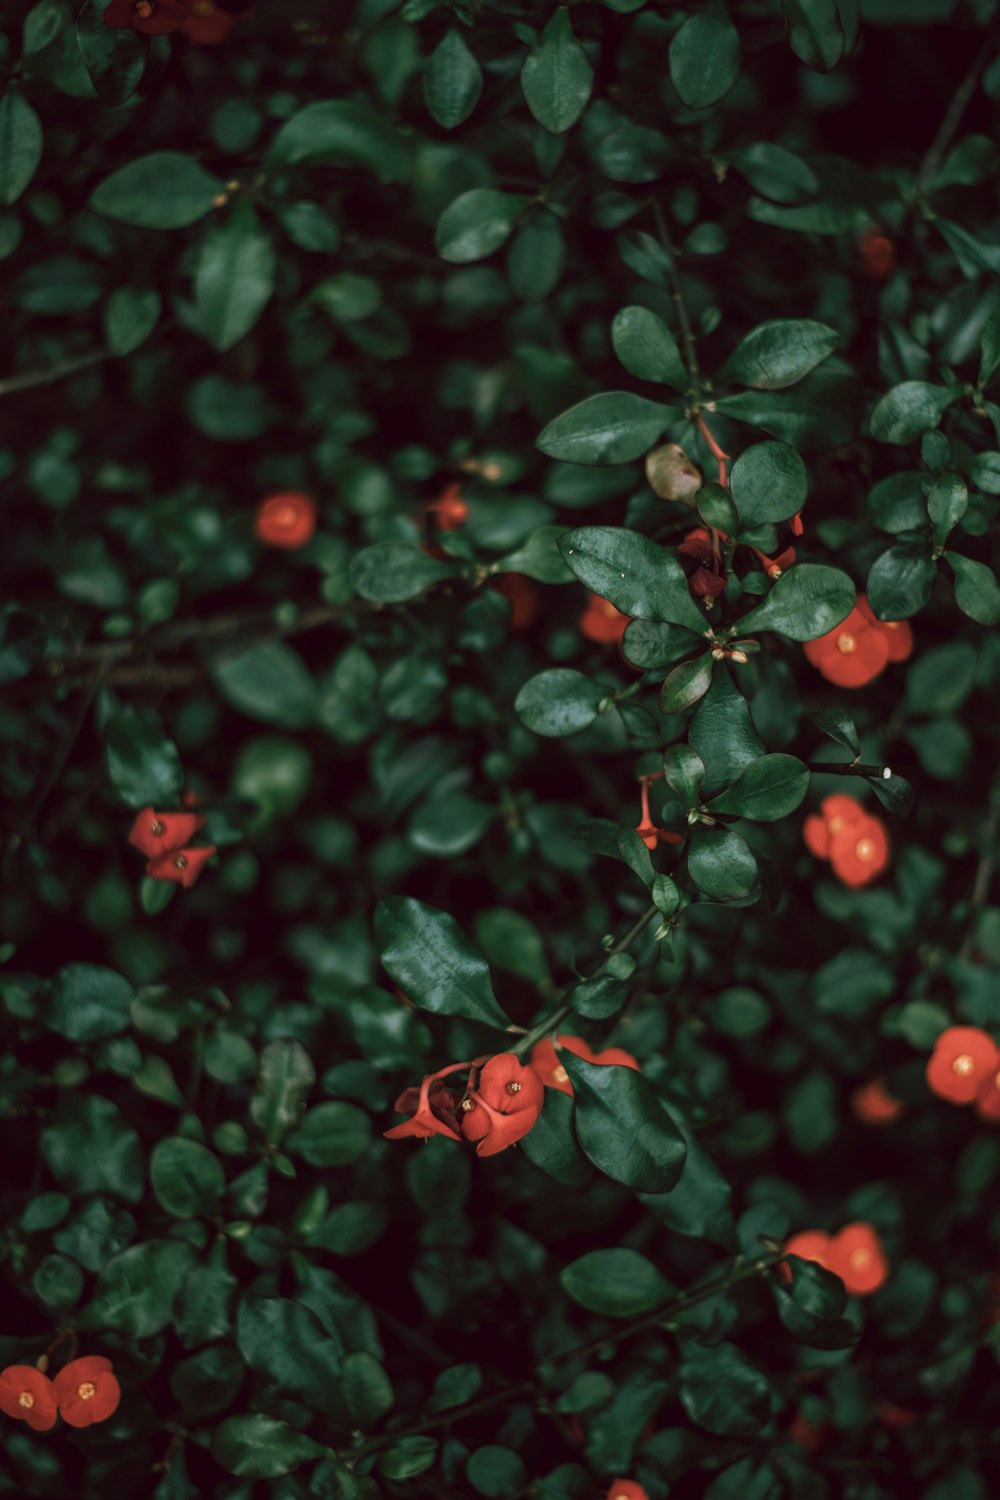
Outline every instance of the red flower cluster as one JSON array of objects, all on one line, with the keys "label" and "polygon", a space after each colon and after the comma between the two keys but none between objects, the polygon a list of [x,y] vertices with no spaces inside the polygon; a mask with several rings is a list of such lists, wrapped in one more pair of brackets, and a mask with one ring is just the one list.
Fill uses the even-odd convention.
[{"label": "red flower cluster", "polygon": [[926,1069],[926,1080],[931,1091],[940,1097],[958,1105],[974,1105],[977,1115],[987,1122],[1000,1123],[1000,1048],[986,1032],[977,1027],[955,1026],[946,1029],[938,1038]]},{"label": "red flower cluster", "polygon": [[609,601],[591,592],[585,610],[579,621],[579,629],[586,638],[599,643],[621,643],[626,629],[630,621],[630,617],[622,613]]},{"label": "red flower cluster", "polygon": [[880,819],[868,813],[856,799],[840,794],[835,794],[822,799],[820,813],[807,816],[803,830],[804,841],[812,854],[821,859],[829,859],[836,874],[843,884],[851,888],[861,887],[876,879],[886,867],[890,854],[888,832]]},{"label": "red flower cluster", "polygon": [[803,649],[806,658],[830,682],[841,687],[853,688],[865,686],[876,678],[890,662],[902,662],[910,656],[913,646],[912,632],[907,622],[884,622],[877,619],[870,608],[865,595],[858,594],[855,606],[845,620],[828,633],[804,644]]},{"label": "red flower cluster", "polygon": [[882,1078],[875,1078],[854,1091],[851,1097],[851,1105],[856,1118],[863,1123],[876,1126],[892,1123],[902,1114],[904,1107],[903,1103],[889,1092]]},{"label": "red flower cluster", "polygon": [[121,1399],[121,1391],[110,1360],[101,1356],[86,1356],[68,1363],[53,1380],[35,1366],[11,1365],[0,1372],[0,1411],[38,1431],[49,1431],[55,1424],[59,1414],[69,1426],[81,1428],[106,1420],[116,1411]]},{"label": "red flower cluster", "polygon": [[191,812],[159,812],[150,806],[141,810],[137,815],[129,835],[129,842],[147,856],[146,872],[150,877],[179,884],[186,888],[194,884],[204,866],[216,851],[215,845],[190,846],[188,842],[204,824],[204,818]]},{"label": "red flower cluster", "polygon": [[[395,1102],[396,1111],[412,1113],[409,1120],[384,1132],[386,1138],[427,1138],[438,1133],[456,1141],[463,1138],[475,1142],[478,1156],[494,1155],[516,1143],[531,1130],[539,1117],[544,1099],[544,1085],[534,1067],[522,1064],[513,1053],[501,1053],[485,1060],[451,1065],[424,1078],[419,1088],[406,1089]],[[457,1094],[442,1082],[446,1077],[470,1069],[465,1094]]]},{"label": "red flower cluster", "polygon": [[[805,1231],[792,1236],[784,1245],[785,1252],[818,1263],[841,1279],[850,1294],[866,1297],[878,1290],[887,1280],[890,1270],[880,1238],[874,1226],[863,1221],[846,1225],[833,1236],[819,1230]],[[785,1266],[786,1275],[790,1274]]]},{"label": "red flower cluster", "polygon": [[592,1064],[604,1066],[625,1066],[641,1072],[639,1064],[633,1056],[621,1048],[606,1048],[596,1054],[583,1038],[569,1034],[561,1034],[554,1037],[543,1038],[533,1047],[531,1055],[531,1065],[538,1074],[546,1087],[554,1088],[573,1097],[574,1091],[568,1073],[559,1060],[557,1047],[562,1048]]},{"label": "red flower cluster", "polygon": [[264,544],[286,550],[297,550],[307,545],[315,533],[317,521],[317,506],[310,496],[301,492],[289,491],[274,494],[262,500],[257,509],[254,526],[256,535]]},{"label": "red flower cluster", "polygon": [[[703,527],[696,527],[686,534],[678,549],[680,555],[694,559],[699,565],[688,579],[690,589],[694,596],[716,598],[724,592],[726,585],[726,576],[722,568],[719,540],[726,541],[729,537],[723,532],[717,531],[713,534]],[[770,578],[776,579],[795,562],[795,547],[787,548],[775,557],[771,558],[754,547],[750,548]]]},{"label": "red flower cluster", "polygon": [[211,0],[111,0],[104,13],[104,24],[113,29],[124,29],[130,27],[143,34],[154,36],[180,31],[198,44],[209,45],[226,40],[236,23],[236,17],[217,8]]}]

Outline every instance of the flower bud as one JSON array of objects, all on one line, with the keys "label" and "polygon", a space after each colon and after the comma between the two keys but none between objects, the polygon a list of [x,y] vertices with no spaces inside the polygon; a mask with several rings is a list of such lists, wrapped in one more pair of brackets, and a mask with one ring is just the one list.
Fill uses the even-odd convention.
[{"label": "flower bud", "polygon": [[648,483],[658,497],[681,502],[694,508],[695,497],[703,485],[703,476],[678,443],[666,443],[655,448],[646,456],[645,471]]}]

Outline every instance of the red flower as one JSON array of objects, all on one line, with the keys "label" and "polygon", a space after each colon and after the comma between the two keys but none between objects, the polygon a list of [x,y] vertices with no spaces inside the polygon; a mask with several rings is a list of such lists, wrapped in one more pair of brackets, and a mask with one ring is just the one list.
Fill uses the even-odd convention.
[{"label": "red flower", "polygon": [[879,1235],[872,1225],[864,1222],[856,1222],[843,1227],[830,1241],[827,1256],[828,1269],[842,1279],[849,1293],[859,1296],[867,1296],[878,1290],[888,1278],[889,1268]]},{"label": "red flower", "polygon": [[544,1100],[544,1085],[533,1067],[521,1064],[513,1053],[501,1053],[489,1059],[480,1070],[478,1088],[470,1088],[462,1102],[462,1134],[477,1143],[477,1155],[482,1156],[497,1154],[527,1134],[536,1122]]},{"label": "red flower", "polygon": [[[831,1269],[828,1259],[831,1243],[831,1238],[827,1233],[817,1230],[798,1232],[785,1242],[784,1247],[785,1252],[805,1260],[816,1262],[826,1269]],[[793,1279],[791,1269],[782,1261],[781,1271],[787,1281]]]},{"label": "red flower", "polygon": [[876,1126],[891,1123],[902,1114],[904,1107],[903,1103],[890,1094],[882,1078],[875,1078],[854,1091],[851,1097],[852,1108],[857,1118],[863,1123]]},{"label": "red flower", "polygon": [[831,836],[830,859],[834,872],[844,885],[850,888],[858,888],[868,884],[880,875],[888,863],[890,852],[888,834],[884,824],[877,817],[869,815],[852,827],[842,829]]},{"label": "red flower", "polygon": [[516,632],[528,629],[539,614],[540,601],[539,590],[531,580],[520,574],[510,573],[500,575],[490,581],[489,588],[503,595],[511,602],[512,608],[510,623],[511,630]]},{"label": "red flower", "polygon": [[927,1065],[925,1076],[931,1092],[955,1104],[971,1104],[994,1083],[1000,1057],[996,1044],[986,1032],[977,1027],[955,1026],[948,1028],[939,1036]]},{"label": "red flower", "polygon": [[55,1378],[53,1384],[56,1400],[63,1418],[70,1426],[83,1428],[105,1420],[117,1410],[121,1397],[120,1385],[114,1375],[112,1362],[103,1356],[87,1356],[72,1361],[63,1368]]},{"label": "red flower", "polygon": [[877,282],[885,281],[895,267],[896,258],[894,242],[874,227],[870,227],[860,238],[857,245],[860,271],[865,278]]},{"label": "red flower", "polygon": [[55,1425],[57,1418],[57,1402],[52,1382],[34,1366],[12,1365],[0,1371],[0,1411],[16,1420],[23,1421],[36,1431],[48,1431]]},{"label": "red flower", "polygon": [[179,884],[185,888],[192,886],[196,881],[205,865],[216,852],[216,846],[187,847],[170,851],[148,861],[146,868],[146,874],[152,878]]},{"label": "red flower", "polygon": [[919,1414],[915,1411],[897,1406],[883,1399],[879,1399],[876,1403],[876,1412],[882,1422],[890,1428],[901,1428],[911,1425],[919,1419]]},{"label": "red flower", "polygon": [[588,597],[588,604],[579,622],[579,629],[584,636],[593,641],[601,643],[620,642],[630,621],[630,617],[622,613],[609,601],[591,592]]},{"label": "red flower", "polygon": [[397,1099],[393,1108],[398,1112],[411,1114],[411,1119],[384,1132],[385,1138],[398,1139],[413,1137],[424,1140],[438,1134],[457,1141],[461,1139],[458,1130],[458,1096],[443,1083],[443,1078],[467,1066],[467,1064],[457,1064],[425,1077],[418,1089],[408,1088]]},{"label": "red flower", "polygon": [[553,1037],[542,1038],[532,1049],[531,1064],[545,1086],[557,1089],[573,1097],[574,1090],[568,1074],[561,1063],[556,1050],[558,1046],[595,1065],[622,1066],[641,1071],[639,1063],[632,1055],[620,1048],[607,1048],[596,1054],[583,1038],[568,1033]]},{"label": "red flower", "polygon": [[1000,1072],[994,1072],[982,1086],[975,1102],[976,1115],[985,1122],[995,1124],[1000,1123]]},{"label": "red flower", "polygon": [[808,1453],[813,1453],[821,1446],[824,1434],[824,1429],[813,1425],[801,1412],[796,1412],[787,1429],[786,1435],[789,1440],[797,1443]]},{"label": "red flower", "polygon": [[[713,545],[712,537],[708,530],[697,526],[687,533],[677,549],[680,555],[695,560],[699,565],[688,579],[690,591],[697,597],[716,598],[724,592],[726,585],[726,577],[722,571],[720,553],[717,545]],[[716,537],[724,537],[723,533],[717,532]]]},{"label": "red flower", "polygon": [[103,17],[105,25],[114,29],[132,28],[146,35],[163,35],[180,29],[188,17],[178,0],[110,0]]},{"label": "red flower", "polygon": [[257,537],[267,545],[287,550],[296,550],[306,545],[314,535],[317,521],[317,508],[311,497],[303,493],[291,491],[274,494],[264,499],[257,508],[254,526]]},{"label": "red flower", "polygon": [[612,1482],[607,1492],[606,1500],[649,1500],[646,1490],[636,1481],[626,1479],[616,1478]]},{"label": "red flower", "polygon": [[822,859],[830,859],[832,838],[849,828],[863,824],[867,816],[863,807],[856,799],[842,794],[832,794],[821,801],[819,814],[812,814],[806,818],[803,830],[804,840],[811,853]]},{"label": "red flower", "polygon": [[204,818],[193,813],[157,812],[151,806],[142,809],[137,815],[129,835],[129,842],[149,858],[157,857],[178,849],[189,841],[204,823]]},{"label": "red flower", "polygon": [[236,16],[215,6],[211,0],[181,0],[188,14],[180,29],[191,40],[198,45],[213,45],[226,41],[237,23]]},{"label": "red flower", "polygon": [[642,777],[641,782],[641,821],[635,830],[649,850],[654,850],[658,843],[681,845],[683,840],[681,835],[658,827],[652,822],[649,806],[649,784],[653,777]]},{"label": "red flower", "polygon": [[790,520],[789,525],[794,536],[802,536],[804,532],[804,524],[802,520],[801,512],[797,512]]},{"label": "red flower", "polygon": [[426,512],[434,514],[438,531],[446,532],[454,531],[462,527],[468,519],[470,511],[469,503],[461,497],[461,485],[458,481],[448,485],[440,498],[426,506]]},{"label": "red flower", "polygon": [[856,604],[845,620],[828,633],[804,644],[803,649],[806,659],[829,681],[838,686],[850,688],[865,686],[879,676],[889,662],[905,660],[912,650],[912,634],[906,622],[881,622],[873,615],[865,596],[857,595]]}]

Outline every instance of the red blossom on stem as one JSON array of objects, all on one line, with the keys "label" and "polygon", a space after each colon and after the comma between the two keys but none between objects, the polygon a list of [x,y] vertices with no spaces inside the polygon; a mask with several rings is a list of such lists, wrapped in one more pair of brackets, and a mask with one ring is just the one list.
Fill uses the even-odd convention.
[{"label": "red blossom on stem", "polygon": [[973,1104],[984,1093],[988,1096],[994,1085],[1000,1058],[1000,1051],[991,1037],[982,1028],[967,1026],[953,1026],[945,1029],[937,1039],[925,1073],[928,1086],[938,1097],[959,1105]]},{"label": "red blossom on stem", "polygon": [[33,1366],[14,1364],[0,1371],[0,1411],[18,1421],[23,1421],[35,1431],[48,1431],[55,1425],[58,1413],[56,1397],[53,1384],[46,1375]]},{"label": "red blossom on stem", "polygon": [[496,1154],[514,1144],[530,1131],[538,1119],[544,1100],[544,1084],[532,1066],[522,1064],[513,1053],[501,1053],[489,1059],[480,1070],[477,1087],[470,1087],[462,1103],[462,1133],[466,1138],[477,1142],[477,1154],[482,1157]]},{"label": "red blossom on stem", "polygon": [[580,633],[591,640],[600,643],[620,643],[631,618],[622,613],[609,601],[591,592],[588,597],[587,606],[579,622]]},{"label": "red blossom on stem", "polygon": [[557,1048],[566,1050],[594,1065],[607,1066],[625,1066],[637,1071],[641,1071],[639,1062],[623,1048],[611,1047],[596,1053],[583,1038],[569,1034],[561,1034],[554,1037],[545,1037],[535,1044],[531,1053],[531,1065],[541,1078],[544,1086],[554,1088],[573,1097],[574,1091],[567,1071],[560,1061]]},{"label": "red blossom on stem", "polygon": [[460,1140],[457,1112],[459,1100],[457,1095],[444,1084],[443,1079],[451,1074],[469,1067],[467,1063],[451,1065],[425,1077],[418,1088],[408,1088],[397,1098],[394,1107],[397,1112],[410,1114],[410,1119],[384,1132],[384,1136],[389,1139],[419,1138],[426,1139],[438,1134],[456,1141]]},{"label": "red blossom on stem", "polygon": [[680,834],[657,827],[651,817],[649,803],[649,783],[657,778],[653,776],[642,777],[640,782],[641,792],[641,820],[635,831],[649,850],[654,850],[660,842],[680,846],[683,840]]},{"label": "red blossom on stem", "polygon": [[178,884],[185,888],[192,886],[197,880],[206,864],[217,851],[215,846],[186,847],[170,851],[147,862],[146,874],[152,878]]},{"label": "red blossom on stem", "polygon": [[63,1368],[53,1381],[55,1396],[63,1419],[71,1426],[81,1428],[106,1420],[117,1410],[121,1397],[120,1384],[114,1375],[112,1361],[102,1356],[86,1356],[72,1361]]},{"label": "red blossom on stem", "polygon": [[261,501],[256,512],[254,527],[257,538],[266,545],[284,550],[299,550],[313,538],[317,523],[317,506],[310,496],[300,492],[290,491],[273,494]]}]

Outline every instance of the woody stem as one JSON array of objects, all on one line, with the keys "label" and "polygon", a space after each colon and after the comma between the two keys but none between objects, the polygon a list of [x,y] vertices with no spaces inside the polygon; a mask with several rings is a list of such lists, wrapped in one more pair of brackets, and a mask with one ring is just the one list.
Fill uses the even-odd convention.
[{"label": "woody stem", "polygon": [[651,199],[651,207],[658,235],[669,261],[670,269],[671,291],[683,344],[684,355],[693,393],[700,390],[701,382],[690,319],[677,267],[677,255],[671,240],[664,215],[658,201]]},{"label": "woody stem", "polygon": [[728,489],[729,485],[727,462],[729,457],[717,442],[713,435],[703,414],[699,411],[695,416],[695,425],[718,464],[718,481],[721,486]]},{"label": "woody stem", "polygon": [[887,780],[892,776],[891,767],[853,762],[851,763],[809,763],[809,770],[818,773],[846,776],[860,776]]}]

